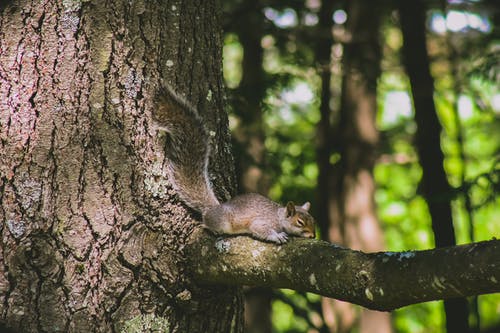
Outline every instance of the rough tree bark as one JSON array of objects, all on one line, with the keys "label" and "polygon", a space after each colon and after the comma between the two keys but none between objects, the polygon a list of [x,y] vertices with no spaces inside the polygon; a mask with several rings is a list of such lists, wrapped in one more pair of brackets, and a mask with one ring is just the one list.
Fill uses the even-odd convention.
[{"label": "rough tree bark", "polygon": [[239,287],[200,288],[192,283],[186,273],[184,246],[195,225],[184,206],[177,201],[166,179],[163,145],[151,123],[152,99],[160,81],[170,84],[197,106],[215,138],[212,173],[222,198],[234,186],[231,156],[228,152],[227,118],[222,111],[221,48],[220,11],[213,1],[62,1],[13,1],[2,7],[0,15],[0,265],[0,321],[20,332],[117,332],[169,327],[171,332],[239,332],[242,328],[242,303]]},{"label": "rough tree bark", "polygon": [[187,252],[193,254],[191,267],[193,276],[198,280],[210,284],[256,285],[307,291],[353,303],[378,311],[389,311],[404,306],[432,300],[500,292],[500,240],[493,240],[451,247],[420,251],[367,253],[344,248],[323,241],[304,239],[292,239],[287,245],[279,246],[254,240],[247,237],[233,237],[217,240],[214,247],[212,238],[200,236],[197,241],[189,244]]},{"label": "rough tree bark", "polygon": [[[415,120],[417,124],[416,143],[419,158],[423,173],[422,180],[422,190],[427,203],[432,220],[432,226],[436,247],[450,246],[456,244],[451,207],[451,197],[452,189],[448,182],[444,166],[444,156],[440,146],[440,137],[442,128],[438,118],[433,98],[434,90],[434,82],[430,72],[430,64],[426,44],[425,29],[425,5],[421,0],[398,2],[401,24],[401,28],[403,35],[403,54],[405,67],[410,81],[413,100],[415,108]],[[445,300],[444,305],[446,316],[447,332],[465,332],[469,331],[468,319],[469,315],[467,300],[462,298]]]}]

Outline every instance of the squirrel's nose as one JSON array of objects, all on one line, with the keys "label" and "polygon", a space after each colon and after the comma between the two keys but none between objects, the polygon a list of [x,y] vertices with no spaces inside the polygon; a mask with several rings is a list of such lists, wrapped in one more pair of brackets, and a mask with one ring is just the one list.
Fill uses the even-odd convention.
[{"label": "squirrel's nose", "polygon": [[308,238],[315,238],[315,232],[313,231],[306,231],[303,233],[303,237]]}]

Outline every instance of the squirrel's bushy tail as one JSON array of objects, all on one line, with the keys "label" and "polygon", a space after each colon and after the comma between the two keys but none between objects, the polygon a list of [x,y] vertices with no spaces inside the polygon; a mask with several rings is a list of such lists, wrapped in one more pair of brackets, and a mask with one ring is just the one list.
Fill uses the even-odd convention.
[{"label": "squirrel's bushy tail", "polygon": [[166,156],[169,161],[168,171],[170,181],[181,199],[192,208],[202,213],[211,207],[219,205],[208,176],[208,164],[210,152],[210,140],[207,130],[197,112],[189,103],[168,88],[163,88],[156,97],[156,107],[153,112],[153,116],[160,130],[166,131],[169,135],[167,139]]}]

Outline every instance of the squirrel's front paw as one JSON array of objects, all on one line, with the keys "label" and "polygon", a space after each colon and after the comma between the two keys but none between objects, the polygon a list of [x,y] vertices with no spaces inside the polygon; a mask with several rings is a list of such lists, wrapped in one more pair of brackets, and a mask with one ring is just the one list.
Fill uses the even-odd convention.
[{"label": "squirrel's front paw", "polygon": [[284,232],[278,232],[274,231],[268,236],[267,240],[268,240],[275,243],[281,244],[286,243],[288,239],[288,235]]}]

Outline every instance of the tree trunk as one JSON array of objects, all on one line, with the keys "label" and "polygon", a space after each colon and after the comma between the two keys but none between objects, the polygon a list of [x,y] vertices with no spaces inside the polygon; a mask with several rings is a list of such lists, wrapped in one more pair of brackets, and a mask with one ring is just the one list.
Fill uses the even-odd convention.
[{"label": "tree trunk", "polygon": [[[368,251],[379,251],[384,248],[383,235],[377,218],[374,199],[375,187],[373,172],[379,136],[375,123],[377,109],[376,96],[376,86],[380,71],[379,23],[382,13],[379,7],[370,6],[366,0],[349,1],[347,12],[349,17],[345,27],[350,40],[344,45],[341,103],[339,122],[334,132],[338,135],[336,144],[342,157],[334,167],[330,181],[330,198],[329,203],[330,217],[329,240],[356,249]],[[391,332],[390,314],[372,311],[364,309],[359,312],[351,305],[344,302],[324,300],[323,304],[324,312],[333,312],[333,325],[339,333],[351,331],[353,326],[359,325],[360,332]],[[325,319],[330,316],[325,313]]]},{"label": "tree trunk", "polygon": [[171,332],[242,332],[242,300],[240,287],[201,287],[194,284],[186,274],[185,242],[197,225],[171,190],[166,175],[163,146],[151,121],[152,98],[162,82],[182,94],[198,108],[206,124],[215,135],[211,169],[218,194],[226,199],[233,190],[234,180],[228,146],[227,117],[223,112],[221,66],[220,10],[213,1],[171,1],[164,3],[145,1],[50,1],[12,2],[3,7],[0,16],[0,212],[0,321],[18,332],[142,332],[161,329]]},{"label": "tree trunk", "polygon": [[316,152],[318,169],[317,190],[318,194],[317,203],[317,220],[322,239],[328,239],[328,230],[330,226],[329,211],[329,202],[331,194],[330,182],[331,176],[331,166],[330,157],[333,151],[332,130],[332,122],[331,124],[332,112],[330,103],[332,96],[332,91],[331,82],[332,74],[331,69],[332,65],[331,61],[331,57],[333,42],[332,27],[333,1],[323,1],[319,13],[319,20],[317,28],[317,36],[315,50],[315,58],[321,80],[320,111],[320,119],[317,126],[316,137]]},{"label": "tree trunk", "polygon": [[[451,208],[451,188],[448,182],[444,168],[444,155],[440,148],[441,125],[438,119],[433,99],[434,83],[430,71],[430,66],[425,37],[425,6],[420,0],[399,2],[399,9],[403,39],[403,54],[405,66],[409,77],[415,110],[415,120],[417,124],[416,140],[417,150],[423,173],[422,180],[422,186],[423,194],[427,202],[432,220],[432,227],[437,247],[456,245]],[[465,332],[469,331],[467,301],[463,298],[445,300],[444,305],[447,319],[446,324],[448,332]]]},{"label": "tree trunk", "polygon": [[[235,145],[235,156],[237,163],[237,173],[239,188],[243,193],[257,193],[267,196],[270,184],[266,171],[265,154],[265,138],[261,104],[265,96],[265,74],[263,68],[263,50],[261,44],[261,40],[264,34],[264,19],[260,3],[253,0],[247,0],[240,5],[245,10],[235,10],[240,14],[233,18],[231,28],[238,35],[239,41],[243,49],[242,69],[242,79],[236,91],[236,96],[233,103],[233,110],[239,121],[238,126],[234,129],[233,134]],[[248,288],[245,292],[245,333],[271,333],[272,329],[271,319],[272,289],[268,288]]]}]

